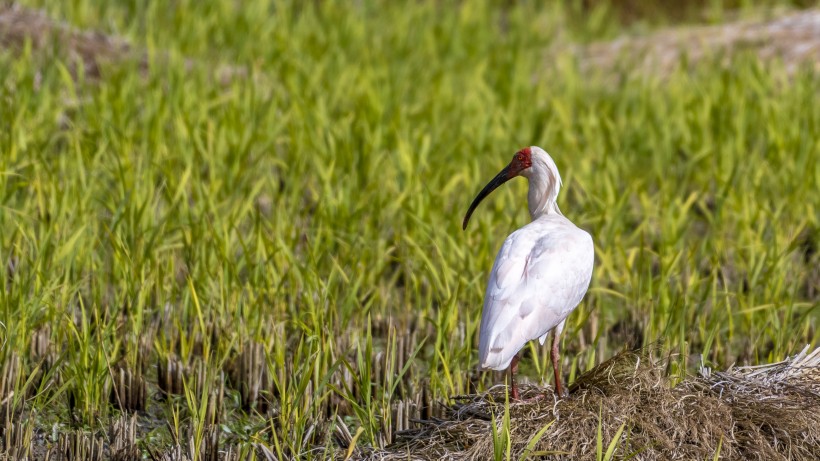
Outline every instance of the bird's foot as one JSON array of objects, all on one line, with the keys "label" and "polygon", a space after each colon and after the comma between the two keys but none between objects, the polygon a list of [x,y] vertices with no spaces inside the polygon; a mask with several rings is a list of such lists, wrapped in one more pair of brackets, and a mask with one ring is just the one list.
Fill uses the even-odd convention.
[{"label": "bird's foot", "polygon": [[[567,389],[560,385],[559,385],[554,388],[552,393],[551,393],[555,398],[559,400],[565,398],[569,396],[569,393]],[[550,392],[546,392],[545,394],[546,396],[550,396]]]},{"label": "bird's foot", "polygon": [[544,393],[540,393],[533,396],[531,397],[524,400],[524,401],[529,402],[535,402],[539,401],[548,397],[548,394]]},{"label": "bird's foot", "polygon": [[563,389],[559,390],[555,390],[552,392],[547,391],[540,395],[546,398],[550,398],[554,396],[557,400],[560,400],[568,397],[569,395],[568,391],[565,389]]},{"label": "bird's foot", "polygon": [[538,393],[533,396],[522,398],[516,386],[512,388],[511,393],[512,400],[522,403],[531,403],[539,401],[543,399],[549,399],[553,393],[548,392]]}]

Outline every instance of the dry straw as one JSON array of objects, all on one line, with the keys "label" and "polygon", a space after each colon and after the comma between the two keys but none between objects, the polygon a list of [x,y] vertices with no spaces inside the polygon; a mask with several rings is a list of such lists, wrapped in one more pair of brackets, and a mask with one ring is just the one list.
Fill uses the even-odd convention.
[{"label": "dry straw", "polygon": [[[612,459],[657,460],[722,459],[767,460],[820,460],[820,348],[810,352],[808,345],[801,353],[782,362],[764,366],[731,368],[723,372],[714,372],[707,368],[673,386],[656,348],[621,353],[580,377],[572,387],[568,398],[556,402],[552,397],[513,403],[509,404],[511,459],[599,459],[597,444],[614,448]],[[456,397],[447,408],[447,418],[416,422],[418,427],[398,433],[397,442],[383,450],[360,449],[353,458],[386,460],[409,459],[438,459],[481,460],[494,459],[492,421],[501,426],[505,408],[505,387],[497,386],[483,394]],[[524,385],[523,397],[528,398],[550,390]]]}]

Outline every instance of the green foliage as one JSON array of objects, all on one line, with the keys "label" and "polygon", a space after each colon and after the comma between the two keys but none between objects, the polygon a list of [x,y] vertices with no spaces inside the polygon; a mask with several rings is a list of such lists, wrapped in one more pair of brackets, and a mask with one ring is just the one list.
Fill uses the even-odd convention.
[{"label": "green foliage", "polygon": [[[239,441],[264,443],[280,459],[332,441],[311,425],[341,407],[360,444],[378,444],[394,403],[427,385],[434,400],[467,392],[476,364],[477,331],[487,273],[504,236],[527,222],[524,180],[514,182],[481,206],[466,233],[459,226],[473,194],[523,145],[541,145],[555,157],[565,184],[558,202],[565,215],[594,236],[597,260],[591,289],[565,329],[565,369],[574,377],[625,345],[613,333],[626,324],[643,343],[659,340],[681,354],[676,371],[692,370],[691,353],[717,364],[769,362],[818,341],[818,188],[820,181],[820,80],[809,68],[788,77],[783,68],[742,54],[726,66],[707,60],[664,76],[586,73],[568,54],[544,52],[566,46],[563,25],[570,20],[569,38],[587,42],[623,29],[600,11],[586,20],[573,8],[529,2],[503,9],[488,2],[283,2],[251,1],[102,2],[44,2],[50,13],[76,26],[122,35],[146,52],[147,70],[131,62],[105,64],[99,80],[72,70],[70,63],[39,57],[28,48],[19,54],[0,52],[0,257],[7,274],[0,283],[3,360],[16,350],[32,375],[40,361],[30,353],[33,333],[45,330],[56,354],[55,366],[33,387],[45,421],[102,429],[108,416],[111,366],[175,354],[185,363],[201,359],[206,390],[216,388],[223,367],[240,343],[262,343],[276,401],[276,418],[252,412],[233,416],[228,424]],[[186,382],[185,399],[162,402],[165,413],[194,426],[197,443],[202,439],[207,398]],[[419,334],[406,361],[397,359],[397,341],[412,324]],[[373,373],[373,356],[388,353],[385,379]],[[538,372],[549,368],[545,349],[533,347]],[[493,375],[479,375],[479,389],[492,384]],[[376,336],[376,321],[392,333]],[[335,379],[347,369],[353,384]],[[521,371],[535,375],[527,358]]]},{"label": "green foliage", "polygon": [[626,427],[626,421],[623,422],[616,431],[607,447],[606,453],[603,450],[603,427],[602,409],[599,410],[599,423],[597,428],[596,447],[596,461],[610,461],[614,459],[614,455],[621,443],[621,437]]},{"label": "green foliage", "polygon": [[495,414],[491,415],[491,429],[493,448],[494,461],[510,460],[512,443],[511,438],[510,413],[510,397],[509,393],[505,393],[505,401],[503,414],[499,422]]}]

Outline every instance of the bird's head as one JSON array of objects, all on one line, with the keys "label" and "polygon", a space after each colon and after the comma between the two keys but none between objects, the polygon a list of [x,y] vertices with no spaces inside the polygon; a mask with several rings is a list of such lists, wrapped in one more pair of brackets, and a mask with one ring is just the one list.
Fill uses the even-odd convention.
[{"label": "bird's head", "polygon": [[514,154],[511,162],[494,177],[478,194],[470,206],[463,220],[463,229],[466,230],[471,215],[480,202],[502,184],[517,176],[523,176],[529,179],[539,175],[548,177],[548,182],[551,186],[548,192],[554,202],[560,187],[560,177],[552,158],[542,149],[536,146],[523,148]]}]

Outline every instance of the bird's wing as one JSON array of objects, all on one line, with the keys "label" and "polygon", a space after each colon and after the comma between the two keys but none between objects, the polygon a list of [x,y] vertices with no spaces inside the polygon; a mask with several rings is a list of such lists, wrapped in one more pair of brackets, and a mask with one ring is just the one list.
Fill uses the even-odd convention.
[{"label": "bird's wing", "polygon": [[588,287],[591,276],[594,254],[591,236],[568,222],[533,222],[510,235],[505,241],[495,261],[486,291],[480,331],[479,352],[480,363],[483,368],[502,369],[506,368],[515,354],[529,341],[543,336],[564,320],[579,303]]}]

